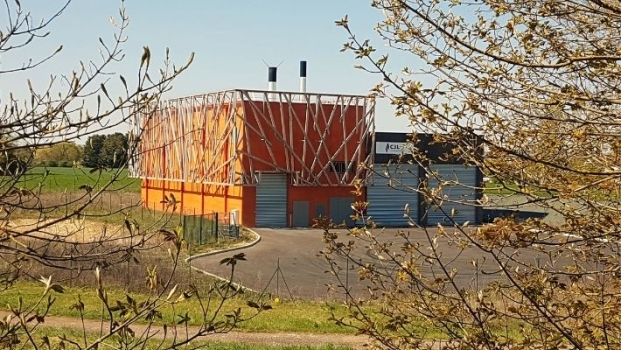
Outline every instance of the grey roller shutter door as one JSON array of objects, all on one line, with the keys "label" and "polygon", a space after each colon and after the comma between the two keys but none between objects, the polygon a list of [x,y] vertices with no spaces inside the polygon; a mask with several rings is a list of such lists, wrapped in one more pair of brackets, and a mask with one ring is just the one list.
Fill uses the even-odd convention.
[{"label": "grey roller shutter door", "polygon": [[332,223],[339,225],[344,223],[348,226],[353,226],[354,222],[350,219],[353,212],[351,207],[353,202],[355,201],[355,197],[330,197],[329,205],[330,205],[329,210],[330,214],[329,218],[334,222]]},{"label": "grey roller shutter door", "polygon": [[[452,221],[449,216],[454,213],[453,219],[458,224],[462,224],[466,222],[476,223],[476,207],[477,201],[475,188],[477,185],[477,167],[466,167],[462,164],[443,164],[441,165],[432,165],[432,170],[437,173],[442,181],[451,181],[456,184],[445,185],[440,195],[445,199],[442,205],[442,210],[436,207],[429,208],[427,212],[427,225],[436,225],[439,223],[445,225],[451,225]],[[438,188],[438,180],[430,174],[429,179],[429,188]]]},{"label": "grey roller shutter door", "polygon": [[372,176],[372,183],[367,186],[367,200],[369,203],[367,213],[376,224],[380,227],[401,227],[408,226],[409,222],[408,218],[404,216],[404,208],[408,203],[409,211],[409,216],[412,221],[418,222],[418,195],[414,190],[418,188],[419,182],[417,165],[409,164],[394,165],[376,164],[374,167],[375,172]]},{"label": "grey roller shutter door", "polygon": [[280,174],[262,173],[257,186],[256,199],[256,227],[287,227],[287,174]]}]

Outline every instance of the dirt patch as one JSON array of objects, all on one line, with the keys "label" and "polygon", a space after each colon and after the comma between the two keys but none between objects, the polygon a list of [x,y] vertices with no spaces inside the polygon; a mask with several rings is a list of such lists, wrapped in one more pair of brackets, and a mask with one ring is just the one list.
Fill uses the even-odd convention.
[{"label": "dirt patch", "polygon": [[[313,346],[330,345],[345,346],[355,349],[365,349],[368,342],[368,338],[363,336],[358,336],[338,334],[284,333],[286,332],[253,333],[247,332],[234,331],[227,333],[215,333],[199,338],[202,341],[208,341],[232,343],[241,343],[265,345]],[[101,322],[93,320],[85,320],[84,327],[78,318],[49,316],[45,318],[44,327],[64,327],[77,329],[81,330],[84,329],[89,333],[98,333],[101,329]],[[146,326],[137,324],[130,326],[136,334],[143,334],[146,330]],[[164,332],[156,326],[151,332],[155,339],[161,339]],[[187,331],[190,335],[197,332],[199,328],[193,327],[188,327]],[[0,311],[0,316],[4,317],[9,313]],[[182,334],[186,331],[184,327]],[[156,335],[152,333],[159,331]]]},{"label": "dirt patch", "polygon": [[[92,220],[66,220],[55,222],[51,219],[42,222],[35,219],[23,218],[10,221],[10,230],[25,233],[21,237],[17,235],[14,249],[7,249],[1,252],[7,256],[13,255],[16,260],[19,254],[18,244],[23,247],[27,245],[39,252],[39,256],[53,257],[52,261],[33,259],[20,264],[20,273],[24,276],[45,276],[54,275],[56,280],[66,283],[70,286],[91,286],[95,283],[94,274],[88,272],[99,266],[107,280],[116,287],[138,292],[147,292],[144,281],[146,274],[146,267],[152,268],[158,265],[158,275],[164,280],[172,277],[174,284],[186,285],[209,286],[212,279],[194,271],[191,264],[183,263],[177,266],[171,263],[169,249],[173,248],[172,243],[164,241],[165,236],[155,231],[145,231],[130,237],[128,229],[124,225],[114,224]],[[183,246],[181,260],[191,254],[197,254],[196,250],[208,251],[212,249],[225,249],[247,244],[248,232],[238,239],[227,238],[204,246]],[[0,264],[0,269],[15,269]]]},{"label": "dirt patch", "polygon": [[71,219],[53,223],[52,219],[41,221],[34,219],[18,219],[9,222],[8,227],[18,232],[27,232],[37,230],[31,235],[63,238],[65,242],[94,242],[109,238],[120,238],[127,234],[124,226],[89,220],[81,220]]}]

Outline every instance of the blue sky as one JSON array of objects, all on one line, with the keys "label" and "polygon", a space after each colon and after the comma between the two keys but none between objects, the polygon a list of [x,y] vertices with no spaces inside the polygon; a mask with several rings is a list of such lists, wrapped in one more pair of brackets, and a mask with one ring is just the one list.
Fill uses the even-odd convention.
[{"label": "blue sky", "polygon": [[[124,5],[131,21],[128,31],[129,40],[125,46],[127,58],[116,67],[116,71],[130,76],[137,69],[143,45],[148,45],[153,53],[152,65],[161,62],[165,48],[169,46],[174,62],[183,63],[192,51],[196,53],[192,67],[175,83],[171,97],[188,95],[233,88],[264,89],[267,85],[267,69],[262,60],[274,66],[283,61],[278,71],[278,89],[297,91],[299,60],[308,60],[308,92],[355,94],[365,94],[379,81],[379,77],[354,68],[356,61],[352,53],[343,53],[339,51],[347,40],[347,33],[333,24],[348,13],[351,26],[360,38],[372,38],[377,47],[384,45],[372,31],[382,14],[371,7],[368,0],[324,0],[306,1],[284,0],[178,0],[127,0]],[[98,59],[98,37],[111,38],[115,30],[110,23],[110,16],[118,17],[120,1],[108,0],[103,1],[75,0],[50,28],[51,34],[20,54],[2,58],[3,68],[27,57],[36,57],[51,51],[61,43],[64,47],[62,53],[54,60],[37,70],[3,77],[1,90],[25,93],[25,78],[31,78],[36,85],[44,84],[51,74],[66,74],[78,67],[79,60]],[[383,131],[404,131],[408,124],[406,120],[396,118],[386,102],[379,102],[376,121],[377,129]],[[22,2],[36,19],[47,17],[65,2],[57,0],[42,0],[35,2]]]}]

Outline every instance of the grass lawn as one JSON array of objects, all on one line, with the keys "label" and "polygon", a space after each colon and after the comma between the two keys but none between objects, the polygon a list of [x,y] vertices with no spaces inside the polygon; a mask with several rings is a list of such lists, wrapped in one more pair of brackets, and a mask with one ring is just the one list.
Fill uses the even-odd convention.
[{"label": "grass lawn", "polygon": [[[98,171],[91,173],[89,168],[40,167],[36,167],[29,170],[17,183],[15,187],[36,190],[40,184],[42,192],[62,192],[66,191],[70,192],[77,191],[80,186],[84,185],[88,185],[92,187],[96,190],[110,181],[116,173],[116,169],[100,172]],[[140,192],[140,179],[132,178],[128,177],[128,173],[127,169],[121,169],[119,176],[110,188],[116,190],[131,192]]]},{"label": "grass lawn", "polygon": [[[524,192],[524,190],[519,188],[516,184],[508,183],[503,184],[493,181],[485,182],[483,192],[487,195],[503,195],[520,194]],[[551,197],[551,193],[541,190],[530,188],[530,191],[526,191],[539,197],[547,198]]]},{"label": "grass lawn", "polygon": [[[348,311],[343,303],[335,302],[323,302],[299,300],[295,301],[285,301],[277,303],[267,299],[258,300],[251,294],[244,297],[236,297],[227,301],[221,312],[222,316],[238,308],[242,308],[242,315],[248,316],[252,310],[245,304],[249,300],[263,302],[272,305],[273,309],[265,311],[254,318],[239,324],[237,330],[251,332],[287,332],[321,334],[355,334],[354,330],[336,325],[330,318],[333,315],[338,318],[346,316]],[[56,301],[50,310],[50,315],[56,316],[75,317],[79,316],[78,312],[72,308],[79,295],[85,306],[85,319],[101,320],[101,304],[96,295],[95,288],[66,288],[63,294],[54,293]],[[3,308],[16,307],[20,296],[24,306],[34,304],[40,297],[43,290],[42,284],[21,282],[4,292],[0,293],[0,304]],[[187,313],[190,318],[189,325],[200,325],[202,318],[196,298],[191,298],[177,305],[175,311],[170,307],[164,307],[160,310],[163,317],[162,322],[170,324],[178,320],[179,315]],[[410,321],[408,328],[426,339],[444,340],[448,338],[445,332],[421,319]],[[520,326],[516,321],[509,324],[496,324],[498,334],[506,334],[513,339],[521,339]],[[119,300],[124,302],[127,294],[121,290],[107,290],[109,299],[113,305]],[[372,316],[378,324],[382,323],[379,307],[365,306],[365,313]],[[138,302],[145,300],[146,296],[133,293],[129,294]],[[224,347],[221,349],[238,349]],[[217,303],[217,298],[211,304]]]},{"label": "grass lawn", "polygon": [[[306,301],[284,301],[276,304],[270,300],[262,300],[271,305],[274,309],[265,311],[256,317],[239,325],[239,330],[258,332],[288,332],[352,334],[352,330],[337,326],[329,318],[333,311],[336,315],[345,316],[346,312],[344,305],[337,303]],[[85,317],[89,319],[101,319],[101,303],[96,294],[95,288],[65,288],[65,293],[61,294],[53,293],[56,300],[50,311],[50,315],[73,317],[79,317],[78,312],[70,307],[77,302],[78,294],[85,305]],[[6,308],[10,305],[16,307],[20,296],[25,306],[34,304],[40,297],[44,289],[42,283],[21,282],[0,294],[0,308]],[[187,312],[191,319],[190,325],[199,325],[202,319],[197,299],[191,298],[176,306],[176,311],[170,307],[166,307],[161,310],[163,315],[163,322],[170,323],[177,321],[177,314]],[[227,301],[223,309],[222,316],[241,306],[244,315],[250,315],[250,308],[245,305],[248,300],[256,300],[256,297],[249,295],[245,297],[237,297]],[[125,301],[127,295],[123,290],[108,290],[109,299],[114,304],[116,300]],[[132,297],[138,301],[146,300],[146,296],[134,293],[130,293]]]},{"label": "grass lawn", "polygon": [[485,182],[483,192],[488,195],[503,195],[515,193],[515,192],[510,189],[517,190],[517,186],[510,187],[509,189],[504,187],[500,184],[495,182]]}]

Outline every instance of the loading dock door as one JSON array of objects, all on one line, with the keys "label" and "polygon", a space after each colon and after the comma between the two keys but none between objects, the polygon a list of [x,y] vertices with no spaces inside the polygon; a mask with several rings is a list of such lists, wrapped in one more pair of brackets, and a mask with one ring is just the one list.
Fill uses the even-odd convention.
[{"label": "loading dock door", "polygon": [[[477,167],[466,167],[462,164],[443,164],[441,165],[432,165],[432,170],[437,173],[442,181],[451,181],[456,183],[456,185],[449,185],[444,187],[441,195],[447,199],[443,202],[442,209],[432,207],[427,210],[427,225],[431,225],[435,226],[439,223],[445,225],[452,225],[452,221],[449,217],[453,211],[454,215],[452,218],[457,224],[462,224],[468,221],[471,223],[476,223],[476,192],[474,187],[477,185]],[[438,188],[438,179],[432,176],[429,176],[429,188]]]},{"label": "loading dock door", "polygon": [[262,173],[257,186],[256,197],[256,227],[272,227],[274,228],[287,226],[287,174],[275,173]]},{"label": "loading dock door", "polygon": [[[373,167],[376,172],[373,176],[372,184],[367,187],[367,200],[369,203],[367,213],[376,224],[380,227],[403,227],[408,226],[408,219],[404,215],[404,207],[408,204],[410,218],[416,223],[418,219],[418,194],[411,189],[417,189],[419,183],[418,174],[418,166],[411,164],[392,164],[388,165],[377,164]],[[384,174],[385,170],[388,174]]]}]

